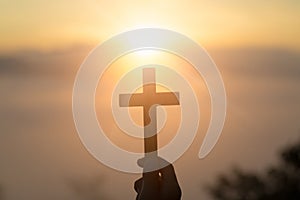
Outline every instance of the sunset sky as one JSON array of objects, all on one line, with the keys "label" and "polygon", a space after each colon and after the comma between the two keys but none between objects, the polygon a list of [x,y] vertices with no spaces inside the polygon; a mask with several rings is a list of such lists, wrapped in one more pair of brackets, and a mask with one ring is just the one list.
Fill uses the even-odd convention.
[{"label": "sunset sky", "polygon": [[[0,6],[0,159],[0,200],[17,200],[21,199],[40,200],[67,199],[78,200],[100,199],[105,200],[136,199],[132,183],[141,176],[122,173],[109,168],[94,159],[83,146],[77,134],[72,115],[72,90],[77,71],[88,54],[95,46],[116,34],[129,30],[145,27],[154,27],[170,29],[186,35],[196,41],[206,49],[217,65],[223,78],[227,97],[227,116],[221,137],[214,149],[205,159],[199,160],[197,156],[209,120],[209,96],[203,84],[203,90],[198,88],[197,97],[201,100],[200,104],[204,109],[200,112],[208,113],[191,148],[174,164],[179,182],[183,192],[183,200],[211,200],[203,186],[215,181],[220,173],[228,173],[235,165],[246,171],[263,172],[267,166],[278,164],[277,153],[281,148],[300,139],[300,0],[250,1],[212,1],[170,0],[166,1],[144,0],[127,1],[119,0],[93,0],[89,1],[77,0],[57,0],[53,1],[39,0],[0,0]],[[115,81],[120,75],[119,65],[131,67],[131,62],[137,64],[147,64],[145,60],[138,54],[125,56],[114,63],[99,83],[105,85],[106,91],[98,87],[96,98],[99,110],[106,106],[101,105],[102,95],[111,92],[112,85],[106,85],[105,81]],[[157,62],[184,68],[181,72],[187,77],[194,73],[185,69],[189,67],[183,59],[161,52],[155,58]],[[142,144],[134,146],[112,134],[111,139],[118,145],[132,150]],[[106,129],[115,129],[106,123]],[[105,121],[111,119],[104,114]]]},{"label": "sunset sky", "polygon": [[300,50],[300,11],[300,1],[294,0],[282,1],[278,0],[270,1],[239,1],[235,0],[223,1],[177,1],[169,0],[165,1],[151,0],[140,1],[136,0],[124,1],[110,0],[112,1],[96,0],[85,1],[79,0],[62,0],[58,1],[34,0],[23,1],[11,0],[2,0],[0,4],[1,17],[0,22],[1,26],[0,51],[9,51],[29,48],[46,50],[81,44],[96,44],[120,32],[141,27],[160,27],[174,30],[190,36],[206,47],[230,47],[253,46],[280,47]]}]

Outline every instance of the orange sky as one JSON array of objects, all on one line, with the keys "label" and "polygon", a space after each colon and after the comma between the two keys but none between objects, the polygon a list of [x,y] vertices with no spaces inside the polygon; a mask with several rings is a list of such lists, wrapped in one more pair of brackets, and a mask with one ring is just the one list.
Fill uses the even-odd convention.
[{"label": "orange sky", "polygon": [[[250,171],[259,172],[276,163],[276,156],[280,148],[295,141],[299,136],[300,102],[300,11],[300,1],[293,0],[265,2],[253,1],[248,2],[231,0],[225,2],[218,0],[208,2],[187,0],[183,1],[171,0],[160,1],[156,0],[131,1],[101,0],[57,0],[53,1],[39,0],[0,0],[0,54],[27,49],[33,49],[46,52],[27,51],[22,54],[10,54],[10,56],[0,56],[0,88],[1,92],[0,115],[0,178],[0,190],[4,191],[6,199],[80,199],[70,186],[69,177],[84,181],[87,178],[103,175],[103,184],[99,187],[112,199],[134,199],[136,194],[133,189],[133,182],[141,176],[116,172],[96,161],[83,146],[77,134],[72,115],[72,94],[74,81],[78,68],[92,47],[115,34],[138,27],[158,27],[170,29],[180,32],[199,42],[206,48],[211,48],[209,53],[217,64],[224,80],[226,90],[228,106],[226,122],[220,140],[208,157],[200,161],[197,156],[205,131],[200,132],[189,150],[174,165],[183,193],[183,199],[206,199],[206,191],[201,187],[214,181],[219,174],[228,172],[234,165]],[[200,107],[201,113],[209,109],[209,95],[205,89],[206,98],[201,97]],[[207,126],[206,116],[202,115],[200,126]],[[167,66],[174,66],[169,62],[165,61]],[[65,49],[61,51],[50,51],[56,49]],[[172,60],[179,65],[179,60]]]},{"label": "orange sky", "polygon": [[79,0],[72,1],[68,0],[53,1],[37,0],[20,1],[14,0],[2,0],[0,4],[1,17],[0,22],[1,26],[0,51],[5,52],[28,48],[49,50],[79,44],[90,44],[94,45],[108,38],[117,33],[127,30],[140,27],[158,27],[171,29],[190,36],[206,47],[230,47],[251,46],[278,47],[300,49],[300,11],[300,4],[297,0],[264,2],[258,1],[240,2],[235,0],[206,2],[189,0],[185,1],[165,1],[151,0],[143,1],[91,0],[87,1]]}]

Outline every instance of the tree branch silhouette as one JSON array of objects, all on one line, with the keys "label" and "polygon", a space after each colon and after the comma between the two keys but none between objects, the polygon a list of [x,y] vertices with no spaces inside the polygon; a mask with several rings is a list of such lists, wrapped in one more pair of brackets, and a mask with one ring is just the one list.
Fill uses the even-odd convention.
[{"label": "tree branch silhouette", "polygon": [[277,165],[269,167],[264,174],[259,174],[250,172],[246,172],[238,168],[232,170],[230,174],[225,175],[223,174],[219,176],[214,184],[207,187],[209,193],[214,199],[219,200],[288,200],[296,200],[300,199],[300,141],[299,141],[293,145],[286,147],[280,154],[280,163]]}]

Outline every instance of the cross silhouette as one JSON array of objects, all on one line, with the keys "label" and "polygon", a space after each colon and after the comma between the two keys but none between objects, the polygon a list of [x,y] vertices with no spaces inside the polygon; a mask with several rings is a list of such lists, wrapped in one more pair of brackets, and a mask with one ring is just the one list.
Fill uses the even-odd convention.
[{"label": "cross silhouette", "polygon": [[143,71],[143,93],[125,94],[119,94],[119,103],[120,107],[131,107],[142,106],[143,108],[144,137],[144,149],[145,153],[154,152],[157,156],[157,116],[156,109],[157,105],[161,105],[165,106],[172,105],[179,105],[179,92],[156,92],[155,68],[144,68]]}]

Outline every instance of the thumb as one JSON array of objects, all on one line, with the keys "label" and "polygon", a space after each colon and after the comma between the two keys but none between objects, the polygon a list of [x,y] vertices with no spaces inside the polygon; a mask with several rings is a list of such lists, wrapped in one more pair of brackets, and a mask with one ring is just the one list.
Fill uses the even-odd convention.
[{"label": "thumb", "polygon": [[149,155],[137,160],[137,163],[139,167],[143,168],[144,173],[148,172],[157,171],[165,167],[170,165],[170,163],[163,159],[157,156],[156,156]]}]

